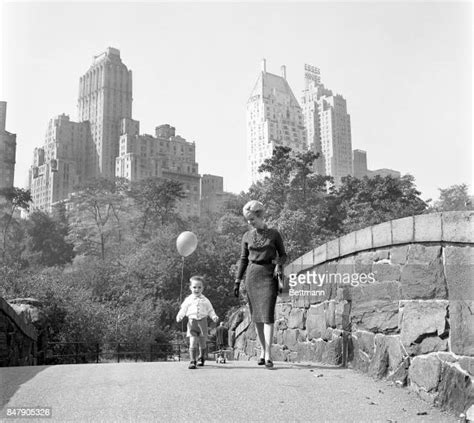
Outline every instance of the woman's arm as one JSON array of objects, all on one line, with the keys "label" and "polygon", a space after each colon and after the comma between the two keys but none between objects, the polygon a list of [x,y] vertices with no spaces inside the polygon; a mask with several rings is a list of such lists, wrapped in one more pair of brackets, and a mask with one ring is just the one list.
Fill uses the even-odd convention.
[{"label": "woman's arm", "polygon": [[283,266],[287,260],[287,256],[284,245],[283,240],[280,233],[276,230],[275,242],[275,246],[278,254],[277,263],[277,271],[281,273],[283,273]]},{"label": "woman's arm", "polygon": [[246,234],[244,234],[242,238],[241,249],[241,253],[239,265],[238,270],[236,276],[236,280],[240,281],[242,279],[248,265],[249,261],[248,257],[249,255],[248,244]]}]

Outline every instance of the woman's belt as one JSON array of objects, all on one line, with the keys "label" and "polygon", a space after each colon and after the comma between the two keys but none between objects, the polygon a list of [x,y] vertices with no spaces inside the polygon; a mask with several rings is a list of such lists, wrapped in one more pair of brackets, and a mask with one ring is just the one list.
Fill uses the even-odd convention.
[{"label": "woman's belt", "polygon": [[264,265],[274,264],[273,261],[274,260],[266,261],[261,261],[251,260],[249,261],[253,264]]}]

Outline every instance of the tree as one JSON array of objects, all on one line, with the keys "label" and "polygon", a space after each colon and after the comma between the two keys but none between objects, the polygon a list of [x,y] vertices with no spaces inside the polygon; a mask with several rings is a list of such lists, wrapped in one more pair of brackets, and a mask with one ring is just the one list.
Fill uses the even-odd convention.
[{"label": "tree", "polygon": [[78,253],[89,255],[93,254],[98,255],[105,260],[108,244],[114,239],[120,244],[122,240],[122,233],[126,226],[121,217],[125,218],[131,205],[126,194],[127,185],[120,179],[113,179],[97,178],[79,187],[77,192],[70,199],[70,210],[69,214],[70,224],[69,240],[73,242]]},{"label": "tree", "polygon": [[423,213],[428,205],[419,197],[421,193],[415,188],[413,175],[406,175],[400,178],[394,178],[390,176],[384,177],[378,176],[372,178],[364,177],[360,179],[349,176],[342,178],[342,182],[339,188],[334,188],[333,193],[337,199],[342,213],[342,220],[343,232],[346,233],[386,221]]},{"label": "tree", "polygon": [[5,262],[6,258],[9,235],[15,212],[19,209],[29,210],[29,206],[32,200],[30,191],[14,187],[12,188],[5,188],[0,190],[0,202],[3,201],[0,212],[0,223],[2,230],[1,234],[2,238],[2,261]]},{"label": "tree", "polygon": [[36,262],[42,265],[49,266],[62,265],[71,261],[74,256],[73,249],[73,244],[66,241],[68,229],[64,222],[58,222],[46,213],[39,211],[35,211],[30,216],[27,223],[27,228],[28,240],[27,244],[29,251],[36,255]]},{"label": "tree", "polygon": [[467,184],[461,184],[457,185],[453,185],[447,188],[443,189],[439,188],[440,193],[439,200],[435,202],[434,207],[434,211],[455,211],[474,210],[474,205],[471,197],[469,197]]},{"label": "tree", "polygon": [[160,178],[149,178],[135,183],[132,188],[131,194],[138,208],[142,214],[141,219],[141,231],[145,232],[150,224],[159,225],[163,225],[171,221],[175,211],[178,201],[186,197],[181,183],[173,180],[164,180]]}]

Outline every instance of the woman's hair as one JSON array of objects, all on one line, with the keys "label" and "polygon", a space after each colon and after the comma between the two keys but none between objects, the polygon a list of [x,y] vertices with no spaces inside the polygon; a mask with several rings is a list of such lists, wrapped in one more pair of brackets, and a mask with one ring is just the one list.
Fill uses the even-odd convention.
[{"label": "woman's hair", "polygon": [[252,214],[259,218],[262,218],[264,214],[264,205],[260,202],[256,200],[252,200],[248,202],[247,202],[243,208],[243,214],[245,218],[248,218]]},{"label": "woman's hair", "polygon": [[204,288],[204,277],[199,275],[195,275],[190,277],[190,284],[194,281],[201,282],[201,283]]}]

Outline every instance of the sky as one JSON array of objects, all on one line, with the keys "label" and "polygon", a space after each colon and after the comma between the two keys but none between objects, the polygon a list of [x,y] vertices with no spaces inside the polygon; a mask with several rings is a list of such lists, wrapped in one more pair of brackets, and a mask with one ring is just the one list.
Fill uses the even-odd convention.
[{"label": "sky", "polygon": [[246,167],[246,103],[260,72],[262,58],[266,59],[268,72],[280,75],[280,65],[286,65],[288,82],[299,100],[304,86],[304,63],[320,67],[322,84],[345,98],[351,119],[352,148],[366,150],[369,169],[389,168],[412,174],[424,200],[439,198],[438,189],[467,182],[472,194],[472,7],[470,2],[325,2],[321,1],[291,2],[152,2],[2,2],[1,6],[0,99],[7,102],[6,130],[17,135],[15,186],[26,187],[28,170],[32,163],[34,148],[42,145],[49,119],[65,112],[76,122],[79,79],[90,67],[93,57],[110,46],[120,49],[122,60],[133,73],[133,118],[140,121],[141,132],[153,134],[156,126],[169,122],[184,139],[196,142],[196,155],[200,173],[224,176],[224,190],[236,193],[247,189],[250,182]]}]

